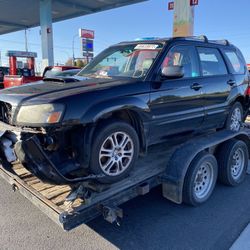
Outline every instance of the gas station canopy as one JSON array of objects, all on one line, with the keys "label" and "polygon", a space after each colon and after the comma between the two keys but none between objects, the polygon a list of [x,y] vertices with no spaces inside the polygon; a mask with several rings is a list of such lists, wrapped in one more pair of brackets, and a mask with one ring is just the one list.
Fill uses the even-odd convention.
[{"label": "gas station canopy", "polygon": [[[40,17],[39,10],[40,12],[39,0],[0,0],[0,35],[3,34],[26,29],[27,28],[35,27],[40,25]],[[52,0],[52,21],[55,22],[64,20],[80,16],[91,14],[102,11],[123,6],[140,2],[146,1],[148,0],[81,0]]]},{"label": "gas station canopy", "polygon": [[40,26],[42,54],[42,61],[43,67],[54,65],[53,40],[53,28],[52,26],[53,22],[61,21],[72,18],[87,15],[106,10],[124,6],[149,0],[21,0],[0,0],[0,35],[33,27]]}]

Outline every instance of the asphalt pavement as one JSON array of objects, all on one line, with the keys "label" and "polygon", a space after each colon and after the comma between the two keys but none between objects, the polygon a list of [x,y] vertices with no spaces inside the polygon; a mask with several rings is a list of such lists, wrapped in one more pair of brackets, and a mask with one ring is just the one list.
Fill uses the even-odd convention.
[{"label": "asphalt pavement", "polygon": [[250,221],[250,176],[247,176],[246,180],[241,186],[233,188],[218,184],[210,200],[203,205],[197,208],[174,204],[162,197],[160,188],[155,189],[145,196],[138,197],[123,205],[125,215],[120,227],[112,225],[105,221],[100,217],[91,222],[87,225],[83,225],[74,230],[69,232],[65,232],[19,193],[12,193],[10,185],[0,178],[0,249],[23,249],[27,250],[32,249],[51,249],[55,250],[60,249],[98,249],[102,250],[107,249],[144,249],[167,249],[204,250],[209,249],[218,250],[229,249]]}]

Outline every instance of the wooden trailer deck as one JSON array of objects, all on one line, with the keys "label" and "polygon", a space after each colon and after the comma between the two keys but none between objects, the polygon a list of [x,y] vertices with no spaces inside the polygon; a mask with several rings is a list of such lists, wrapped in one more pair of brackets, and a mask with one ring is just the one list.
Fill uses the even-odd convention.
[{"label": "wooden trailer deck", "polygon": [[[117,208],[117,206],[137,196],[145,194],[152,188],[160,184],[161,184],[160,178],[166,167],[167,162],[175,148],[167,149],[166,144],[151,147],[147,156],[139,159],[134,169],[129,177],[121,181],[111,185],[101,185],[97,188],[90,184],[88,186],[88,190],[91,190],[91,196],[87,199],[77,198],[72,201],[67,200],[67,198],[72,192],[72,187],[67,185],[52,185],[43,182],[33,175],[26,169],[22,165],[18,164],[14,165],[12,169],[6,169],[0,166],[0,175],[12,185],[14,191],[18,190],[28,199],[34,204],[43,212],[64,229],[69,230],[81,224],[89,221],[100,215],[104,212],[103,208]],[[116,209],[111,211],[111,214],[106,214],[106,219],[111,220],[109,216],[114,212],[119,213],[118,217],[122,217],[122,210]]]}]

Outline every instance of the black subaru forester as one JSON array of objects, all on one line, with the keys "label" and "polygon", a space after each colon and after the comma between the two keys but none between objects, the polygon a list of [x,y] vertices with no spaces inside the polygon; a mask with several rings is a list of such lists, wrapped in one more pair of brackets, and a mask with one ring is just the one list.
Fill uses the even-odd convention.
[{"label": "black subaru forester", "polygon": [[96,178],[102,182],[115,182],[127,176],[138,157],[139,152],[145,153],[149,145],[168,140],[169,136],[198,131],[223,128],[238,131],[247,114],[249,105],[248,88],[249,83],[246,63],[239,49],[234,46],[227,41],[210,41],[205,37],[185,37],[177,38],[146,40],[120,43],[110,47],[100,54],[79,73],[73,78],[46,79],[40,82],[3,90],[0,94],[0,117],[1,145],[5,160],[12,162],[18,160],[33,173],[45,181],[59,184],[75,182],[92,178]]}]

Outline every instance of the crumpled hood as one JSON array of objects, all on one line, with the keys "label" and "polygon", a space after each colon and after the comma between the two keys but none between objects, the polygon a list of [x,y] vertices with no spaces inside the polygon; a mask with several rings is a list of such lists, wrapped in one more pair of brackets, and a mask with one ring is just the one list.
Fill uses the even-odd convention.
[{"label": "crumpled hood", "polygon": [[4,89],[0,91],[0,101],[2,101],[10,103],[14,106],[19,106],[22,102],[22,105],[28,105],[34,103],[43,103],[53,102],[54,100],[69,96],[86,92],[95,91],[108,88],[112,86],[126,83],[127,81],[123,80],[105,79],[98,79],[90,79],[78,82],[67,83],[57,82],[51,82],[41,81],[16,87]]}]

